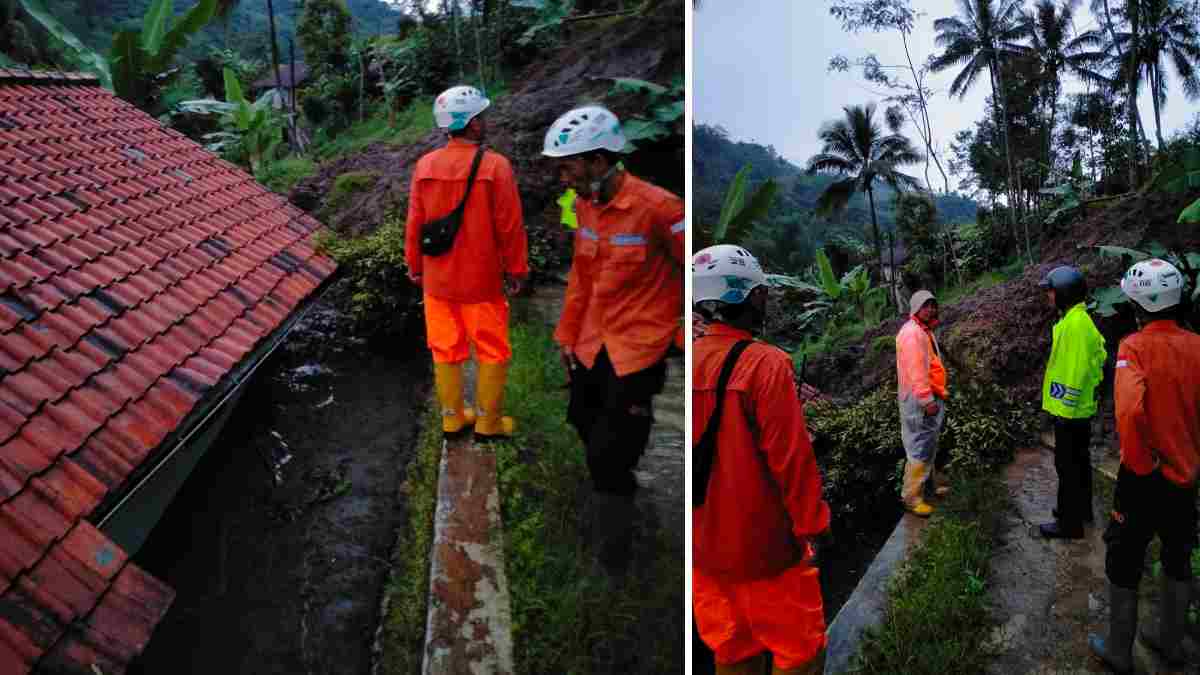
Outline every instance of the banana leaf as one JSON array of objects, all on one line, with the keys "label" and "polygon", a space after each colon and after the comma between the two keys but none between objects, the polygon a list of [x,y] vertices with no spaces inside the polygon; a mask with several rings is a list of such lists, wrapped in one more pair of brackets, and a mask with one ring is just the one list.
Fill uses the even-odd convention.
[{"label": "banana leaf", "polygon": [[750,170],[750,165],[745,165],[739,170],[730,186],[727,190],[717,224],[713,231],[713,242],[723,242],[729,223],[735,214],[740,211],[744,202],[746,181]]},{"label": "banana leaf", "polygon": [[217,0],[201,0],[180,18],[166,34],[162,41],[160,49],[155,52],[150,52],[152,72],[156,74],[167,69],[186,45],[191,36],[198,32],[211,22],[217,11]]},{"label": "banana leaf", "polygon": [[817,249],[815,255],[820,281],[826,295],[835,300],[841,295],[842,287],[834,275],[831,264],[823,249]]},{"label": "banana leaf", "polygon": [[154,56],[160,52],[168,29],[168,25],[174,13],[172,0],[154,0],[144,16],[140,43],[143,50],[149,55]]},{"label": "banana leaf", "polygon": [[1184,223],[1191,224],[1200,223],[1200,199],[1198,199],[1180,213],[1178,219],[1178,223]]},{"label": "banana leaf", "polygon": [[97,75],[104,87],[113,90],[114,86],[113,77],[108,62],[103,55],[96,52],[85,45],[68,29],[49,12],[45,8],[41,0],[20,0],[21,7],[50,33],[71,48],[84,67]]}]

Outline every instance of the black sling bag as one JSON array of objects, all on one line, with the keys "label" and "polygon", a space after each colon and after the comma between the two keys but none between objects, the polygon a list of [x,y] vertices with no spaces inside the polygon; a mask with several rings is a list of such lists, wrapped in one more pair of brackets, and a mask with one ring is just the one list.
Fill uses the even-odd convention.
[{"label": "black sling bag", "polygon": [[458,232],[461,226],[462,218],[485,149],[481,143],[474,157],[467,183],[466,192],[457,207],[448,215],[429,221],[422,226],[421,237],[421,253],[426,256],[435,257],[443,255],[451,250]]}]

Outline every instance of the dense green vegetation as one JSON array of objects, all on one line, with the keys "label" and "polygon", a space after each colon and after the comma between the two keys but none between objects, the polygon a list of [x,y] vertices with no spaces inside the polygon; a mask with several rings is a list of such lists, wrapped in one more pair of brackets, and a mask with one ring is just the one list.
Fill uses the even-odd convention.
[{"label": "dense green vegetation", "polygon": [[[780,156],[773,147],[731,139],[723,128],[701,124],[693,130],[693,195],[696,222],[714,222],[718,219],[724,192],[742,167],[750,166],[748,185],[752,188],[767,179],[773,179],[780,185],[767,216],[755,224],[752,240],[744,243],[768,262],[773,271],[795,273],[813,263],[816,249],[834,242],[866,242],[871,219],[866,194],[856,194],[840,214],[823,217],[817,214],[820,195],[838,179],[829,175],[805,175],[802,168]],[[940,194],[935,197],[941,220],[948,222],[967,222],[975,219],[975,203],[961,196]],[[880,185],[875,196],[880,230],[885,234],[896,229],[895,192],[890,186]]]}]

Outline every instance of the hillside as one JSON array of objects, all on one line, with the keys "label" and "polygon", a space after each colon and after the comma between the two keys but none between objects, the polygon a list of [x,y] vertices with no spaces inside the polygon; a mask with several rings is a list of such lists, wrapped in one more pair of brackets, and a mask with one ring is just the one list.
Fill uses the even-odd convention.
[{"label": "hillside", "polygon": [[[826,187],[839,179],[829,175],[805,175],[802,168],[778,155],[773,147],[731,139],[722,128],[699,125],[693,131],[693,196],[697,223],[714,222],[718,217],[726,190],[739,170],[746,164],[751,165],[750,183],[756,185],[769,178],[775,179],[781,186],[768,217],[769,222],[813,214],[819,196]],[[822,245],[827,235],[844,233],[863,238],[864,227],[870,224],[871,215],[865,195],[855,195],[844,213],[811,223],[809,234],[814,246]],[[941,222],[969,222],[975,219],[976,204],[971,200],[955,195],[934,195]],[[876,192],[877,213],[881,231],[895,231],[894,191],[881,185]]]},{"label": "hillside", "polygon": [[[123,29],[137,29],[152,0],[42,0],[44,7],[65,25],[89,47],[101,53],[107,53],[111,47],[113,33]],[[261,0],[253,2],[238,2],[227,21],[218,19],[200,33],[185,53],[192,55],[203,54],[213,48],[229,47],[250,58],[262,59],[269,53],[267,4]],[[391,4],[378,0],[345,0],[354,20],[355,36],[364,37],[395,32],[402,13]],[[275,0],[274,5],[276,16],[276,32],[280,39],[280,49],[287,51],[287,38],[293,34],[304,3],[294,0]],[[181,14],[195,4],[190,0],[179,0],[174,3],[176,14]],[[31,27],[32,21],[25,23],[37,42],[40,29]],[[19,0],[0,0],[0,5],[19,6]],[[11,51],[12,45],[5,45],[0,51],[17,58]],[[301,47],[297,44],[297,57],[302,57]]]}]

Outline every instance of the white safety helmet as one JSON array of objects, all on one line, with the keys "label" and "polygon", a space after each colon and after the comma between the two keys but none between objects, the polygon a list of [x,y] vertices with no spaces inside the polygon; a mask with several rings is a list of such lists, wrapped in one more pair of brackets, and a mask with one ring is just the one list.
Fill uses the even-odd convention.
[{"label": "white safety helmet", "polygon": [[693,305],[708,301],[717,301],[730,304],[741,304],[754,289],[769,284],[759,262],[751,253],[739,246],[723,244],[708,247],[694,254],[692,261],[693,287]]},{"label": "white safety helmet", "polygon": [[445,128],[451,131],[457,131],[465,128],[473,118],[485,110],[490,104],[490,100],[486,98],[482,92],[473,86],[454,86],[439,95],[434,104],[433,110],[436,123],[439,128]]},{"label": "white safety helmet", "polygon": [[603,107],[594,105],[574,109],[559,117],[550,127],[545,136],[543,155],[550,157],[564,157],[601,149],[616,152],[622,151],[627,143],[620,122],[615,114]]},{"label": "white safety helmet", "polygon": [[1122,279],[1120,285],[1122,292],[1148,312],[1155,313],[1178,305],[1181,299],[1184,283],[1184,277],[1172,264],[1160,259],[1152,259],[1137,263],[1128,270]]}]

